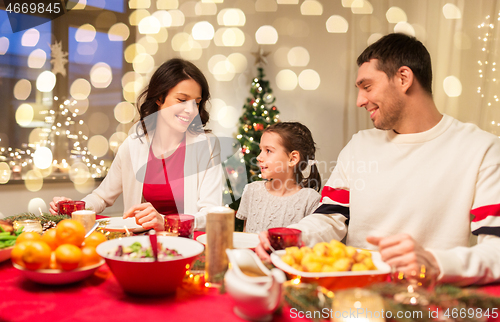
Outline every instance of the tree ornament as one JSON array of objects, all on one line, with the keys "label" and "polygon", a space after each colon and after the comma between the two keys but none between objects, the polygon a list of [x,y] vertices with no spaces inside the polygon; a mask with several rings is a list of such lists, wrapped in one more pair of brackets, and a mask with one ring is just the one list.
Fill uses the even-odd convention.
[{"label": "tree ornament", "polygon": [[264,99],[264,102],[268,104],[272,102],[274,99],[274,98],[273,94],[269,93],[265,95],[263,101]]},{"label": "tree ornament", "polygon": [[51,49],[51,56],[52,58],[50,62],[53,64],[52,73],[55,75],[59,73],[63,76],[66,76],[66,70],[64,65],[68,62],[67,55],[68,57],[68,52],[64,52],[62,49],[62,41],[58,42],[56,41],[53,45],[49,45]]},{"label": "tree ornament", "polygon": [[264,52],[264,51],[261,46],[256,52],[254,52],[250,53],[255,57],[255,65],[267,65],[268,62],[266,57],[271,53],[269,52]]},{"label": "tree ornament", "polygon": [[264,125],[261,123],[257,124],[254,126],[254,128],[256,131],[260,131],[264,130]]}]

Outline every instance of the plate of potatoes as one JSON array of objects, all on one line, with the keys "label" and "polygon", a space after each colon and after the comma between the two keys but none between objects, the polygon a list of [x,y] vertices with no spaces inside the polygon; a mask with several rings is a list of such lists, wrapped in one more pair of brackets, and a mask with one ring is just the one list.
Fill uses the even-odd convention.
[{"label": "plate of potatoes", "polygon": [[387,280],[391,271],[390,266],[381,260],[380,252],[359,249],[351,246],[347,246],[340,242],[333,240],[329,242],[322,242],[318,243],[312,247],[291,247],[278,251],[271,255],[271,260],[273,265],[287,273],[290,278],[300,278],[302,282],[311,283],[315,283],[331,290],[343,289],[353,287],[360,287],[379,282],[383,282]]}]

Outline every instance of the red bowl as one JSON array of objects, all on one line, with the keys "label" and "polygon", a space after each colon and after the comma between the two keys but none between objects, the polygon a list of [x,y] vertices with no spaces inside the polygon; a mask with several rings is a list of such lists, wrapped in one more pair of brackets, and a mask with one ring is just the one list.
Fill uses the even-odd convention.
[{"label": "red bowl", "polygon": [[97,253],[105,259],[108,266],[125,292],[138,295],[164,295],[174,293],[178,287],[182,282],[187,270],[197,256],[203,252],[204,246],[200,243],[191,239],[167,236],[158,236],[157,239],[165,247],[176,250],[183,256],[172,259],[157,261],[151,259],[144,259],[140,261],[134,260],[124,260],[123,258],[114,256],[115,252],[119,245],[125,246],[129,246],[135,242],[140,242],[142,246],[149,247],[150,244],[148,236],[135,236],[110,240],[100,244],[97,248]]}]

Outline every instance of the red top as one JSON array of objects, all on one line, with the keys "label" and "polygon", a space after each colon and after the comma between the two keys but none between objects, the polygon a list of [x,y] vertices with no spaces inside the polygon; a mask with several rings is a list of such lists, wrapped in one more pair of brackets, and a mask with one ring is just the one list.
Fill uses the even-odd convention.
[{"label": "red top", "polygon": [[159,159],[155,157],[151,147],[149,153],[145,177],[145,181],[143,185],[143,196],[146,201],[151,203],[159,213],[164,215],[173,214],[182,214],[184,211],[184,173],[185,151],[185,138],[174,153],[167,158],[163,159]]}]

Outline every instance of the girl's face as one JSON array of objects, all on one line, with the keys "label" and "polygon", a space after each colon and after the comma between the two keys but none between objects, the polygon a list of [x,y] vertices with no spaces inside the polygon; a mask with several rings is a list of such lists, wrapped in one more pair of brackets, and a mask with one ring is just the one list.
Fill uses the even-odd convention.
[{"label": "girl's face", "polygon": [[192,79],[188,79],[180,82],[168,92],[163,103],[158,102],[159,106],[160,117],[169,127],[182,133],[186,132],[189,126],[197,115],[198,116],[199,111],[198,107],[201,100],[202,89],[198,83]]},{"label": "girl's face", "polygon": [[282,179],[284,180],[293,178],[293,163],[288,152],[284,148],[281,143],[281,138],[277,133],[271,132],[266,132],[262,135],[259,147],[261,151],[257,158],[257,160],[261,169],[262,178],[267,179]]}]

